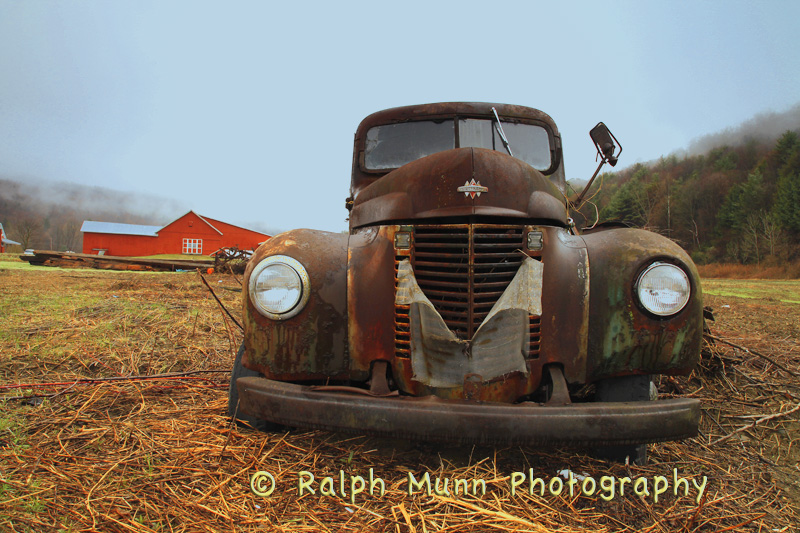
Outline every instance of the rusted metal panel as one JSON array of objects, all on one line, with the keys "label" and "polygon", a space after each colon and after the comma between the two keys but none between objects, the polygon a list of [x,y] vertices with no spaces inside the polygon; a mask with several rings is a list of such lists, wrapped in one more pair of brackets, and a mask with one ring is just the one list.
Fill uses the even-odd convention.
[{"label": "rusted metal panel", "polygon": [[585,378],[587,351],[589,304],[589,288],[590,270],[585,244],[581,238],[570,234],[566,229],[543,226],[538,228],[543,234],[543,258],[544,268],[543,312],[541,328],[541,349],[538,361],[540,368],[548,364],[561,364],[567,381],[571,383],[582,383]]},{"label": "rusted metal panel", "polygon": [[349,312],[349,345],[351,360],[352,379],[364,381],[368,378],[371,362],[379,360],[391,361],[394,354],[393,328],[394,318],[394,264],[395,260],[394,241],[395,226],[385,226],[368,228],[352,232],[348,254],[347,293]]},{"label": "rusted metal panel", "polygon": [[[510,217],[548,221],[555,225],[566,226],[568,216],[563,195],[554,184],[541,173],[523,162],[500,152],[479,148],[461,148],[438,153],[410,163],[391,172],[362,190],[353,202],[350,225],[354,228],[390,221],[409,221],[420,219],[468,217],[476,215],[490,217]],[[480,195],[472,196],[458,190],[470,179],[489,189]]]},{"label": "rusted metal panel", "polygon": [[489,216],[497,214],[503,216],[515,216],[512,212],[522,212],[524,217],[531,220],[549,221],[553,224],[566,226],[568,215],[565,205],[565,198],[554,182],[522,161],[501,152],[474,147],[474,178],[490,188],[489,192],[475,197],[475,214]]},{"label": "rusted metal panel", "polygon": [[299,261],[308,271],[311,287],[311,295],[305,308],[292,318],[281,321],[266,318],[255,309],[245,289],[243,316],[245,331],[245,342],[244,366],[274,379],[291,380],[308,380],[347,379],[349,375],[349,358],[347,350],[347,300],[346,291],[347,249],[348,235],[301,229],[287,232],[274,237],[259,248],[248,264],[244,280],[244,287],[248,286],[250,275],[254,268],[262,259],[274,255],[288,255]]},{"label": "rusted metal panel", "polygon": [[444,399],[462,399],[469,398],[475,400],[511,403],[535,391],[541,381],[541,368],[537,361],[525,361],[527,373],[513,372],[485,381],[480,377],[476,382],[474,374],[465,374],[464,385],[457,387],[440,387],[430,386],[413,379],[414,373],[410,359],[402,358],[396,358],[392,363],[393,376],[401,391],[416,396],[434,396]]},{"label": "rusted metal panel", "polygon": [[[587,378],[591,380],[632,373],[669,374],[687,374],[693,369],[699,358],[702,335],[702,295],[697,271],[688,254],[670,240],[653,233],[638,229],[617,228],[584,235],[594,275],[591,278],[591,305]],[[658,260],[674,263],[683,268],[689,277],[693,294],[686,307],[674,317],[658,318],[647,313],[638,306],[634,286],[639,274],[648,266]]]}]

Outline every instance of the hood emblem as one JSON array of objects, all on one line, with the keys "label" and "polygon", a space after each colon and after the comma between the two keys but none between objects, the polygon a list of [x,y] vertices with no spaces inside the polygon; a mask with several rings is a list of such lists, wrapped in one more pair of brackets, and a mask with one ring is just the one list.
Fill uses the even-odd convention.
[{"label": "hood emblem", "polygon": [[470,196],[473,200],[477,195],[478,197],[483,193],[488,192],[488,187],[482,186],[481,187],[480,182],[476,182],[474,178],[472,180],[457,188],[457,192],[463,192],[466,196]]}]

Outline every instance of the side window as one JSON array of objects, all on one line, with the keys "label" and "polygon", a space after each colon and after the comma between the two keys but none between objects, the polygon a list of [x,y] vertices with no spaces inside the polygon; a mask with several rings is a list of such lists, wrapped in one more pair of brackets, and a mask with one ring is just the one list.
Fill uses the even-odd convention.
[{"label": "side window", "polygon": [[202,239],[184,238],[183,240],[182,253],[185,254],[202,254]]}]

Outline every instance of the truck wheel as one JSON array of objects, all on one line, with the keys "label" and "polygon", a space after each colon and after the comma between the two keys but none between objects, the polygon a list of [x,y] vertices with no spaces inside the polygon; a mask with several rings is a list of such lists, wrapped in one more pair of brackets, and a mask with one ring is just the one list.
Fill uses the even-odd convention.
[{"label": "truck wheel", "polygon": [[[597,402],[614,402],[645,401],[653,399],[651,390],[652,386],[649,375],[636,375],[612,378],[600,381],[596,385],[596,394],[595,398]],[[627,461],[632,464],[643,465],[647,463],[647,445],[642,443],[637,445],[626,445],[602,446],[595,448],[595,455],[600,458],[618,462],[623,462]]]},{"label": "truck wheel", "polygon": [[236,387],[236,382],[239,378],[246,377],[254,377],[263,376],[259,373],[242,366],[242,359],[244,351],[244,344],[243,342],[237,353],[231,373],[228,402],[228,415],[236,420],[237,424],[241,426],[248,426],[258,430],[267,432],[281,429],[281,425],[267,421],[245,414],[240,411],[237,412],[239,397],[238,389]]}]

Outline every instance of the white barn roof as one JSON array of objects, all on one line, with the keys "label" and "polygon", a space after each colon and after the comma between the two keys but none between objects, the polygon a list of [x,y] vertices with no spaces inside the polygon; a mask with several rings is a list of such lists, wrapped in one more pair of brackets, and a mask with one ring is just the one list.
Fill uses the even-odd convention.
[{"label": "white barn roof", "polygon": [[157,237],[157,233],[163,226],[155,226],[131,224],[103,222],[95,221],[84,221],[80,231],[86,233],[100,233],[111,234],[132,235]]}]

